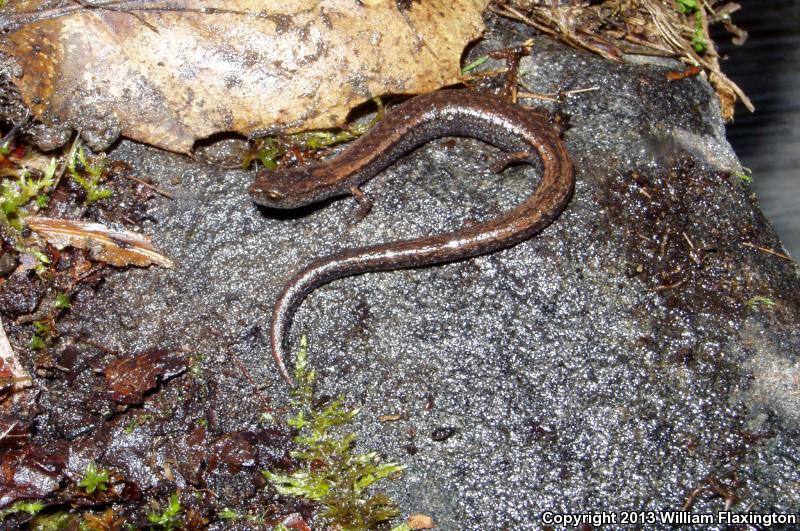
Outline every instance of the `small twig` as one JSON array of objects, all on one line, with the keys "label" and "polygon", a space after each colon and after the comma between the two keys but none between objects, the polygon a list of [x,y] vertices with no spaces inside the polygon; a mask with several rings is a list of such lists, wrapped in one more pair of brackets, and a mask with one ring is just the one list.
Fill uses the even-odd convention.
[{"label": "small twig", "polygon": [[[595,86],[591,87],[578,89],[573,89],[561,92],[553,93],[537,93],[531,91],[525,87],[527,91],[518,93],[518,97],[523,98],[539,99],[547,101],[559,102],[561,97],[568,97],[577,94],[599,90],[599,86]],[[525,86],[520,83],[523,87]]]},{"label": "small twig", "polygon": [[532,18],[526,16],[518,11],[514,8],[505,5],[501,6],[491,4],[488,9],[498,15],[507,17],[528,24],[553,37],[557,37],[557,33],[547,26],[540,24]]},{"label": "small twig", "polygon": [[791,262],[796,263],[794,259],[789,256],[765,247],[758,246],[749,242],[740,242],[740,245],[746,246],[780,258]]},{"label": "small twig", "polygon": [[126,177],[139,183],[153,190],[157,193],[169,199],[174,199],[174,197],[168,192],[160,188],[155,185],[135,176],[130,175],[126,175]]},{"label": "small twig", "polygon": [[676,288],[682,285],[687,282],[688,276],[681,280],[672,284],[666,285],[660,285],[649,289],[651,291],[657,292]]},{"label": "small twig", "polygon": [[84,2],[84,0],[71,0],[74,2],[82,6],[87,10],[102,10],[112,12],[122,12],[131,16],[136,19],[146,27],[152,31],[158,34],[159,32],[157,28],[146,20],[140,15],[134,12],[130,11],[114,9],[115,8],[94,4]]},{"label": "small twig", "polygon": [[30,111],[26,110],[26,114],[24,118],[18,123],[13,125],[13,126],[5,136],[0,141],[0,146],[7,146],[14,138],[20,130],[23,127],[28,124],[31,118]]},{"label": "small twig", "polygon": [[239,357],[236,353],[231,353],[231,357],[239,369],[242,374],[245,378],[253,387],[255,393],[259,398],[262,402],[264,407],[269,411],[273,411],[269,401],[260,391],[257,384],[252,378],[248,370]]},{"label": "small twig", "polygon": [[594,86],[592,87],[585,88],[579,89],[573,89],[565,91],[564,94],[567,96],[588,92],[599,90],[600,90],[600,86]]},{"label": "small twig", "polygon": [[52,187],[52,190],[56,190],[67,169],[70,161],[72,160],[80,144],[80,132],[76,132],[72,143],[62,164],[60,169],[56,173],[55,181]]},{"label": "small twig", "polygon": [[694,503],[696,497],[706,489],[705,485],[700,485],[702,486],[697,487],[691,491],[687,497],[681,510],[686,511],[690,510]]},{"label": "small twig", "polygon": [[15,421],[11,423],[10,422],[9,426],[4,432],[0,433],[0,441],[6,437],[17,426],[18,422],[19,421]]},{"label": "small twig", "polygon": [[548,94],[531,92],[519,92],[518,95],[519,98],[533,99],[537,99],[546,101],[557,102],[559,101],[556,96],[552,96]]},{"label": "small twig", "polygon": [[[207,15],[228,14],[263,18],[265,14],[258,12],[249,12],[219,8],[206,7],[202,8],[193,8],[165,5],[157,6],[162,2],[143,0],[114,0],[104,3],[94,3],[77,1],[74,5],[62,6],[34,11],[7,14],[0,17],[0,33],[7,33],[18,29],[26,25],[43,20],[53,19],[68,16],[84,11],[89,11],[99,9],[130,14],[134,12],[163,12],[194,13]],[[151,24],[144,22],[148,27]]]},{"label": "small twig", "polygon": [[640,186],[636,185],[636,187],[637,191],[652,201],[652,195],[643,188]]}]

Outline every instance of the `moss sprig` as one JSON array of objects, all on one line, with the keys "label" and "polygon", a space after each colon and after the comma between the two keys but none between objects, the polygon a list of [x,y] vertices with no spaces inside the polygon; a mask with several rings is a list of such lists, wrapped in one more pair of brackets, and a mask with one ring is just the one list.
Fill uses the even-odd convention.
[{"label": "moss sprig", "polygon": [[381,98],[373,98],[377,108],[376,115],[367,123],[357,123],[338,130],[319,130],[303,132],[279,137],[265,137],[261,139],[253,152],[245,156],[241,166],[246,169],[257,159],[266,170],[274,170],[278,168],[278,162],[291,151],[298,149],[302,151],[318,151],[345,142],[353,140],[363,135],[377,123],[384,116],[385,110]]},{"label": "moss sprig", "polygon": [[696,0],[676,0],[676,4],[679,11],[685,15],[694,15],[695,21],[695,29],[692,38],[692,46],[697,53],[701,53],[705,52],[708,46],[706,40],[701,9],[702,5]]},{"label": "moss sprig", "polygon": [[104,154],[90,159],[86,156],[83,146],[79,146],[72,154],[68,161],[67,168],[72,179],[76,182],[84,189],[86,196],[85,203],[89,204],[108,197],[112,194],[111,190],[101,185],[104,179],[103,173],[105,169],[107,160]]},{"label": "moss sprig", "polygon": [[44,193],[55,184],[55,175],[57,164],[55,159],[51,159],[49,164],[40,178],[33,177],[30,171],[26,169],[21,170],[16,180],[8,179],[4,180],[0,186],[0,214],[2,218],[0,222],[19,231],[23,229],[24,225],[23,218],[26,214],[24,209],[32,200],[37,199],[37,206],[42,207],[41,203],[46,203],[47,197]]},{"label": "moss sprig", "polygon": [[35,515],[45,509],[46,505],[40,502],[17,501],[4,509],[0,511],[0,522],[10,515],[21,512],[31,515]]},{"label": "moss sprig", "polygon": [[352,433],[336,437],[336,429],[350,423],[359,412],[358,408],[347,408],[343,395],[321,408],[315,406],[314,393],[315,371],[307,369],[307,340],[302,337],[295,370],[296,387],[292,393],[292,405],[295,413],[287,419],[288,424],[299,431],[293,440],[299,448],[289,454],[300,463],[300,468],[287,475],[263,470],[264,475],[280,493],[318,502],[321,506],[318,515],[325,525],[344,530],[367,530],[386,522],[400,513],[397,506],[386,494],[366,492],[377,482],[402,471],[405,467],[398,463],[382,462],[376,452],[358,453],[354,451],[356,436]]},{"label": "moss sprig", "polygon": [[107,491],[109,486],[110,476],[110,471],[103,469],[98,469],[94,462],[90,462],[87,466],[84,472],[84,477],[78,482],[78,486],[82,488],[87,494],[93,494],[96,490],[103,491]]},{"label": "moss sprig", "polygon": [[155,512],[147,514],[148,522],[153,525],[161,528],[167,530],[181,529],[183,525],[183,519],[181,515],[183,508],[177,492],[171,495],[166,505],[161,512]]}]

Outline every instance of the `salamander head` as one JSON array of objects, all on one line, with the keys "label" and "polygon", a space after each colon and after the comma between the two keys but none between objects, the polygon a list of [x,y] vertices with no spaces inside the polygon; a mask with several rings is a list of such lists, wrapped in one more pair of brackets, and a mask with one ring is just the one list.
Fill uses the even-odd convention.
[{"label": "salamander head", "polygon": [[287,209],[302,207],[321,199],[317,184],[309,167],[296,167],[274,171],[262,170],[257,173],[255,179],[249,188],[249,192],[256,203],[270,208]]}]

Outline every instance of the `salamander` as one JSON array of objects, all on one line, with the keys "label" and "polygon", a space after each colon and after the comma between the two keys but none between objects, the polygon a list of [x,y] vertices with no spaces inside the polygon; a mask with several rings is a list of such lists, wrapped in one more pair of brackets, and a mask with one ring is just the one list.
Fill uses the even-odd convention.
[{"label": "salamander", "polygon": [[334,158],[311,165],[258,173],[249,190],[254,202],[271,208],[288,209],[301,207],[332,197],[350,194],[361,197],[358,187],[406,154],[433,139],[448,136],[476,138],[508,152],[508,162],[534,162],[541,159],[542,171],[538,184],[523,202],[508,212],[482,223],[470,224],[452,232],[343,250],[337,254],[314,259],[285,284],[274,306],[270,326],[270,340],[273,358],[284,380],[292,387],[294,382],[286,367],[288,335],[294,314],[305,298],[315,289],[336,279],[371,272],[439,264],[490,253],[515,245],[531,237],[552,222],[560,213],[570,198],[575,185],[571,160],[559,133],[543,116],[496,97],[462,89],[449,89],[417,96],[396,106],[366,134],[354,141]]}]

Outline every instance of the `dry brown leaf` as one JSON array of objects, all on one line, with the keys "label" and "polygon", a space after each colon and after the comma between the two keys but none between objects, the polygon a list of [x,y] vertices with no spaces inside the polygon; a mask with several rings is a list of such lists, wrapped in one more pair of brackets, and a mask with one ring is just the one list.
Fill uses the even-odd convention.
[{"label": "dry brown leaf", "polygon": [[2,322],[0,322],[0,396],[4,395],[4,390],[9,390],[12,392],[19,391],[32,386],[32,380],[30,374],[27,372],[18,359],[6,335]]},{"label": "dry brown leaf", "polygon": [[[105,0],[89,7],[82,2],[68,2],[58,17],[26,23],[6,37],[0,48],[17,60],[23,74],[13,79],[27,105],[45,123],[65,123],[81,131],[95,149],[114,140],[118,134],[174,151],[188,153],[196,140],[224,130],[245,134],[285,132],[340,126],[352,108],[379,94],[425,92],[460,80],[460,58],[466,44],[484,31],[481,14],[489,0],[433,0],[405,2],[394,0],[228,0],[209,2],[186,0],[163,2]],[[39,0],[11,4],[16,20],[31,19],[26,13],[46,3]]]},{"label": "dry brown leaf", "polygon": [[436,527],[432,517],[422,514],[413,514],[407,518],[407,525],[412,529],[432,529]]},{"label": "dry brown leaf", "polygon": [[185,371],[189,363],[187,353],[179,351],[155,350],[141,354],[129,356],[112,361],[103,370],[111,399],[120,404],[132,405],[141,403],[145,394],[155,388],[159,381],[172,377]]},{"label": "dry brown leaf", "polygon": [[[717,49],[709,33],[709,21],[721,21],[726,28],[735,35],[734,43],[743,43],[747,36],[746,32],[733,25],[727,17],[741,7],[737,3],[720,0],[705,0],[698,3],[697,15],[683,14],[677,7],[674,0],[606,0],[602,2],[543,2],[539,0],[502,0],[492,4],[490,8],[496,14],[526,23],[555,38],[577,47],[586,49],[613,60],[620,60],[624,54],[642,54],[677,58],[691,67],[700,66],[717,92],[725,121],[732,120],[735,104],[738,98],[751,113],[755,107],[743,91],[721,71]],[[700,17],[700,40],[707,46],[702,54],[694,49],[698,31],[697,16]]]},{"label": "dry brown leaf", "polygon": [[69,246],[89,250],[91,257],[119,267],[129,265],[144,267],[154,264],[170,268],[174,265],[172,261],[155,250],[149,239],[135,232],[114,230],[102,224],[82,221],[36,217],[28,217],[25,221],[28,226],[48,242],[59,249]]}]

